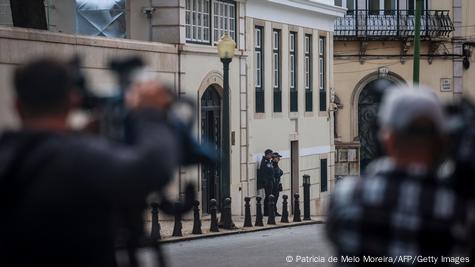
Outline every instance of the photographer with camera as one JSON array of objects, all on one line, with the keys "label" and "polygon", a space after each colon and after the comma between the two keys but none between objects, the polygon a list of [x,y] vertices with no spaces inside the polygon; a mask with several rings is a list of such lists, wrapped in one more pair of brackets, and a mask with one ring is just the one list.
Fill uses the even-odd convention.
[{"label": "photographer with camera", "polygon": [[[376,160],[370,164],[363,178],[347,177],[337,184],[331,200],[327,222],[327,234],[341,256],[355,256],[361,258],[360,262],[347,263],[350,265],[363,266],[371,264],[363,258],[370,256],[382,260],[377,266],[404,266],[409,263],[401,261],[391,262],[387,258],[410,255],[439,260],[430,263],[440,266],[450,265],[449,257],[466,257],[470,255],[470,231],[467,223],[468,205],[448,179],[444,180],[438,175],[440,162],[444,155],[446,136],[446,121],[441,104],[433,92],[428,88],[388,88],[379,113],[380,137],[388,157]],[[426,266],[427,262],[414,261],[411,265]]]},{"label": "photographer with camera", "polygon": [[146,195],[153,191],[161,191],[170,180],[182,159],[180,143],[173,129],[165,120],[167,111],[174,101],[172,94],[155,81],[136,84],[127,92],[125,104],[129,111],[128,117],[134,122],[130,130],[135,138],[134,145],[129,145],[111,142],[102,137],[87,135],[72,131],[68,126],[67,119],[71,112],[81,104],[81,97],[74,88],[72,70],[66,63],[50,58],[40,58],[17,68],[14,75],[15,107],[21,121],[21,130],[4,132],[0,139],[0,202],[2,218],[0,222],[0,266],[116,266],[115,250],[118,210],[129,209],[137,210],[139,215],[143,211]]}]

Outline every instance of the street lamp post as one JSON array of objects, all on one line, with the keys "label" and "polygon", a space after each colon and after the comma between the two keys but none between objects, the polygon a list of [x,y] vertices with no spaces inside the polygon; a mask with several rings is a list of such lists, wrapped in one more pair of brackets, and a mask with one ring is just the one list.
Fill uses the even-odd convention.
[{"label": "street lamp post", "polygon": [[224,78],[223,85],[223,110],[222,117],[223,115],[222,123],[223,131],[221,161],[221,178],[222,182],[223,194],[222,199],[230,197],[230,127],[229,104],[229,65],[231,62],[234,55],[236,43],[226,34],[222,36],[217,45],[218,54],[223,64],[223,74]]}]

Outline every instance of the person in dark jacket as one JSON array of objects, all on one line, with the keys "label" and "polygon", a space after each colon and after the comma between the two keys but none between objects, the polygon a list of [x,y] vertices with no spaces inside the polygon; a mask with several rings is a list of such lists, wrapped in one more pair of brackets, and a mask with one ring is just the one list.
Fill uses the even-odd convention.
[{"label": "person in dark jacket", "polygon": [[164,114],[173,100],[163,87],[155,82],[142,83],[129,90],[127,105],[137,125],[133,129],[138,142],[133,145],[123,145],[110,142],[98,136],[90,136],[74,132],[68,127],[67,118],[80,101],[73,87],[71,76],[65,63],[57,60],[42,58],[20,67],[15,71],[14,82],[17,112],[21,121],[21,129],[4,132],[0,138],[0,211],[2,215],[0,222],[0,266],[116,266],[115,254],[116,214],[118,209],[141,207],[148,193],[161,189],[168,183],[180,161],[179,144],[173,130],[164,122]]},{"label": "person in dark jacket", "polygon": [[279,194],[282,190],[281,178],[283,174],[283,172],[280,168],[278,164],[282,156],[277,152],[273,152],[272,156],[272,160],[274,172],[274,177],[273,194],[275,198],[275,208],[274,206],[275,214],[276,216],[280,216],[282,215],[278,213],[277,208],[277,203],[279,196]]},{"label": "person in dark jacket", "polygon": [[268,197],[273,193],[274,179],[274,171],[272,163],[272,155],[273,151],[270,149],[266,149],[262,158],[260,165],[259,172],[259,176],[260,180],[264,187],[265,192],[264,205],[264,216],[268,216]]}]

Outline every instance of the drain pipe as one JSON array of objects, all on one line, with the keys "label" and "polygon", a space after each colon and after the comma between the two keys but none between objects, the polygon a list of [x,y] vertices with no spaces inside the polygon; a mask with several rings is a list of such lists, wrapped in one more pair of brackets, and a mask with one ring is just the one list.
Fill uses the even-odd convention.
[{"label": "drain pipe", "polygon": [[[179,43],[177,44],[178,68],[177,87],[175,91],[179,99],[182,95],[181,85],[182,83],[182,58],[183,44]],[[182,167],[180,166],[178,170],[178,190],[180,198],[180,199],[184,197],[184,193],[182,190]]]},{"label": "drain pipe", "polygon": [[[461,0],[453,0],[453,9],[454,23],[455,29],[453,38],[454,40],[454,53],[456,54],[463,55],[462,46],[463,41],[462,24],[462,5]],[[453,58],[453,93],[455,97],[459,95],[463,94],[463,57],[458,58]]]},{"label": "drain pipe", "polygon": [[149,28],[149,34],[148,32],[149,37],[150,38],[148,38],[150,42],[153,41],[153,32],[152,19],[155,9],[153,6],[152,0],[149,0],[149,7],[143,7],[142,9],[142,13],[146,15],[148,20]]}]

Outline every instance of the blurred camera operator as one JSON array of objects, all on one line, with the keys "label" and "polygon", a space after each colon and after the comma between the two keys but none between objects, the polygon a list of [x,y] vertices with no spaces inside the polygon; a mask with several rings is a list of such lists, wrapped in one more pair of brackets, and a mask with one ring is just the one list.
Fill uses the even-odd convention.
[{"label": "blurred camera operator", "polygon": [[[366,266],[372,263],[365,261],[364,256],[380,257],[377,266],[393,265],[400,266],[412,265],[425,266],[434,257],[431,265],[445,266],[450,264],[448,257],[467,257],[470,249],[466,242],[470,238],[466,222],[467,216],[467,205],[448,182],[437,178],[437,168],[443,155],[446,132],[445,119],[442,107],[434,93],[428,88],[390,88],[385,96],[379,113],[380,137],[388,157],[376,160],[369,165],[366,174],[363,178],[347,177],[337,184],[331,200],[327,225],[327,234],[341,256],[358,256],[361,262],[346,262],[346,265]],[[387,257],[409,256],[420,256],[428,261],[406,262],[401,261],[391,262]],[[340,257],[340,263],[345,264]]]},{"label": "blurred camera operator", "polygon": [[81,99],[73,87],[72,74],[65,62],[48,58],[41,58],[17,68],[14,75],[14,84],[16,99],[16,109],[22,125],[20,130],[4,132],[0,138],[0,203],[2,218],[0,222],[0,266],[116,266],[114,244],[116,221],[114,215],[116,210],[125,207],[142,207],[147,193],[163,188],[168,182],[180,160],[178,140],[170,126],[165,123],[165,113],[173,101],[173,96],[157,82],[148,82],[137,84],[128,91],[126,104],[135,123],[133,128],[137,141],[133,146],[113,143],[97,136],[89,136],[71,131],[67,123],[68,115],[80,104]]}]

